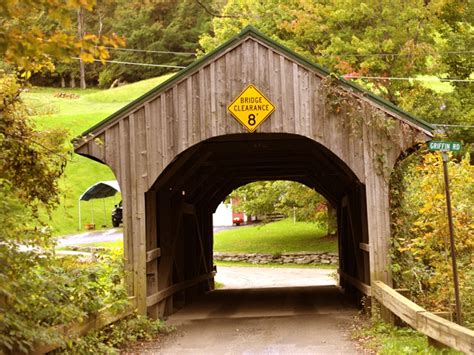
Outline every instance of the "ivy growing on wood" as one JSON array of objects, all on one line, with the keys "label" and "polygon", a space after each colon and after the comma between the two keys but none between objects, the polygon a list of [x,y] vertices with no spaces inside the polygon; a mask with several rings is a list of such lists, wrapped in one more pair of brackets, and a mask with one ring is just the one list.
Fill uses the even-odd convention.
[{"label": "ivy growing on wood", "polygon": [[[396,120],[387,116],[384,112],[365,100],[364,94],[357,94],[349,88],[342,87],[338,78],[334,75],[329,75],[321,81],[324,94],[326,106],[330,109],[330,112],[337,115],[339,127],[349,130],[349,134],[362,140],[366,139],[371,141],[370,147],[373,157],[373,162],[377,169],[378,174],[384,177],[384,180],[388,183],[392,170],[387,164],[386,155],[391,148],[399,144],[400,134]],[[366,134],[370,134],[371,128],[378,137],[367,137]]]}]

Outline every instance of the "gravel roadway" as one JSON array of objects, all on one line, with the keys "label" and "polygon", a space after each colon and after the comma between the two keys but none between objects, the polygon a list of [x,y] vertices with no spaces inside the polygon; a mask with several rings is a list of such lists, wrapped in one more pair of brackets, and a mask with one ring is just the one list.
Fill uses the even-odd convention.
[{"label": "gravel roadway", "polygon": [[[129,353],[136,354],[148,353],[159,354],[336,354],[357,354],[359,351],[348,337],[349,329],[357,310],[344,296],[329,275],[332,270],[268,268],[230,268],[218,267],[218,275],[227,274],[223,269],[229,269],[227,275],[240,274],[239,282],[245,280],[255,280],[254,275],[261,279],[266,274],[269,278],[268,282],[282,281],[277,288],[254,287],[253,281],[249,285],[253,288],[225,288],[214,291],[169,317],[166,324],[177,327],[177,331],[154,342],[146,343],[137,348],[131,349]],[[302,279],[305,273],[313,285],[318,283],[316,275],[320,271],[321,284],[332,282],[333,285],[288,287],[287,283],[291,274],[297,279]]]},{"label": "gravel roadway", "polygon": [[[224,288],[212,292],[169,317],[166,324],[177,327],[177,331],[156,341],[143,344],[133,348],[127,353],[134,354],[152,353],[157,354],[207,354],[352,354],[359,352],[348,337],[349,328],[357,310],[343,295],[335,284],[335,280],[331,275],[335,271],[330,269],[293,268],[231,267],[218,266],[216,280],[224,284]],[[62,247],[100,241],[110,241],[123,238],[120,228],[106,231],[92,232],[58,238],[58,246]]]}]

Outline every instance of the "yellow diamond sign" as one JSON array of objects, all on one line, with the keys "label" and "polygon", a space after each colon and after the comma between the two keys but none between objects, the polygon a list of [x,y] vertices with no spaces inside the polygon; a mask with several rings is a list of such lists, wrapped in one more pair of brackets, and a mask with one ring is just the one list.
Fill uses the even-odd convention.
[{"label": "yellow diamond sign", "polygon": [[229,111],[235,119],[243,125],[250,132],[254,132],[261,123],[275,110],[275,106],[253,85],[249,84],[245,89],[228,107]]}]

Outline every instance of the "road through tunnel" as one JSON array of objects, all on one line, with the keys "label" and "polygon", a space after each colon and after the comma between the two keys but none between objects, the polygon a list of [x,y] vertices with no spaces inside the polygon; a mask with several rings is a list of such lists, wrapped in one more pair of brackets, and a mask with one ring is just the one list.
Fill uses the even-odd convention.
[{"label": "road through tunnel", "polygon": [[147,249],[159,249],[161,256],[156,262],[147,264],[147,304],[149,313],[156,317],[167,315],[202,294],[214,288],[213,238],[212,215],[218,204],[235,188],[257,180],[290,180],[302,183],[322,194],[333,206],[337,207],[339,239],[339,264],[342,286],[346,292],[357,297],[362,293],[353,284],[370,285],[369,259],[368,252],[359,247],[368,243],[365,187],[351,170],[335,155],[318,143],[305,137],[292,134],[268,134],[244,134],[227,135],[206,140],[184,151],[166,168],[146,194],[147,212],[146,220],[147,230]]}]

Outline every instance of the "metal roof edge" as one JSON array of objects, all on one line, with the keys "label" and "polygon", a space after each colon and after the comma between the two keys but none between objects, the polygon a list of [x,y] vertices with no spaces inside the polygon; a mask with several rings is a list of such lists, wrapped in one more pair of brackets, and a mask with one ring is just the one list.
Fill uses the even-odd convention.
[{"label": "metal roof edge", "polygon": [[[316,71],[323,76],[327,76],[332,75],[331,72],[290,49],[257,30],[254,26],[247,25],[239,34],[228,40],[207,54],[195,61],[185,68],[178,72],[173,76],[120,109],[84,132],[79,136],[71,140],[78,147],[82,145],[79,140],[93,133],[108,123],[128,112],[132,111],[135,107],[155,94],[168,88],[183,77],[233,45],[243,40],[248,37],[253,37],[267,44],[275,50],[280,51],[293,60],[304,66]],[[423,120],[408,113],[399,107],[377,95],[363,88],[358,85],[343,78],[336,76],[337,80],[346,87],[354,90],[366,96],[373,101],[385,107],[390,111],[402,116],[420,128],[431,133],[435,130],[435,127]]]},{"label": "metal roof edge", "polygon": [[73,143],[92,133],[101,127],[117,118],[123,114],[130,111],[140,103],[157,93],[168,88],[177,81],[194,69],[216,56],[221,52],[241,40],[247,32],[245,32],[246,28],[238,35],[233,37],[202,57],[198,59],[185,68],[181,70],[165,81],[136,99],[126,105],[106,118],[85,131],[79,136],[73,139]]},{"label": "metal roof edge", "polygon": [[256,38],[262,40],[275,49],[284,52],[289,57],[297,62],[314,70],[325,76],[333,75],[340,83],[349,88],[353,89],[390,110],[402,116],[411,122],[425,130],[427,130],[432,133],[435,129],[435,127],[429,123],[403,110],[403,109],[389,101],[358,85],[339,76],[335,75],[325,68],[313,62],[262,33],[252,26],[246,26],[241,34],[248,33],[251,35],[256,35]]}]

